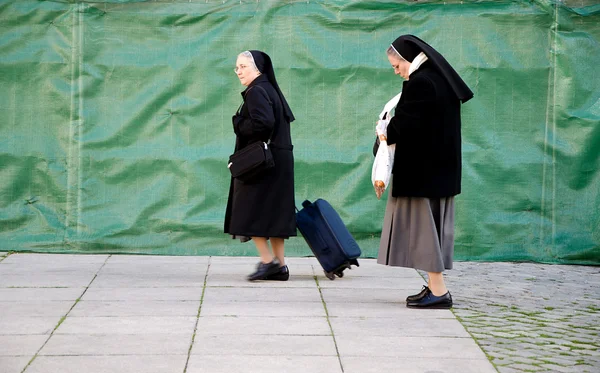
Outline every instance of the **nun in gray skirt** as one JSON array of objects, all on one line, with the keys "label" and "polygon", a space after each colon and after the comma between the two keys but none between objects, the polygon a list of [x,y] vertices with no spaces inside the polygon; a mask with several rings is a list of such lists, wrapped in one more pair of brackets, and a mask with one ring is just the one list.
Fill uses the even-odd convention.
[{"label": "nun in gray skirt", "polygon": [[407,297],[407,307],[418,308],[452,308],[452,297],[446,287],[442,274],[444,270],[451,269],[453,263],[455,198],[461,191],[461,104],[473,97],[473,93],[441,54],[425,42],[413,35],[403,35],[396,39],[387,50],[387,57],[396,74],[404,78],[401,97],[386,130],[378,129],[378,139],[386,139],[389,145],[396,144],[389,192],[378,255],[378,264],[414,268],[428,272],[428,283],[418,294]]}]

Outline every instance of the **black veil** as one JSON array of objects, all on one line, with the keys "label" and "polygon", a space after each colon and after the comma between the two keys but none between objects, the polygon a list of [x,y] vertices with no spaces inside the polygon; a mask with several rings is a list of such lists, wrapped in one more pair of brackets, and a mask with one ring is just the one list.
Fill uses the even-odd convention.
[{"label": "black veil", "polygon": [[417,55],[421,52],[425,54],[435,67],[449,83],[452,89],[460,101],[464,103],[471,99],[474,94],[454,69],[440,53],[424,41],[413,35],[401,35],[391,45],[400,56],[411,63]]},{"label": "black veil", "polygon": [[267,54],[261,51],[255,50],[248,51],[251,53],[257,68],[262,74],[266,75],[269,81],[277,92],[281,100],[286,118],[291,122],[295,120],[295,118],[282,92],[281,91],[276,79],[271,59]]}]

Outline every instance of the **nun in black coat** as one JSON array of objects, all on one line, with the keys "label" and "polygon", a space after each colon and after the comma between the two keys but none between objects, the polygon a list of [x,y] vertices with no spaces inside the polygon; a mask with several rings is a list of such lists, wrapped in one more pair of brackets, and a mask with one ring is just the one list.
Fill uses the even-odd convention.
[{"label": "nun in black coat", "polygon": [[404,78],[401,97],[385,134],[378,128],[378,135],[386,139],[389,145],[396,144],[392,172],[392,180],[387,202],[377,263],[388,265],[415,268],[428,272],[428,283],[421,292],[407,297],[407,306],[418,308],[452,308],[452,298],[444,283],[442,271],[452,268],[454,245],[454,196],[461,192],[461,104],[473,97],[473,93],[441,54],[424,41],[413,35],[403,35],[395,40],[387,51],[388,59],[396,74]]},{"label": "nun in black coat", "polygon": [[[242,93],[243,103],[232,119],[234,131],[236,135],[235,152],[254,142],[269,142],[275,166],[248,181],[242,181],[232,177],[229,194],[223,231],[244,242],[251,239],[255,244],[261,259],[255,272],[248,276],[248,280],[287,280],[289,275],[284,256],[284,240],[296,235],[294,189],[294,164],[290,128],[290,122],[295,119],[277,83],[270,57],[264,52],[252,50],[241,53],[237,59],[235,71],[242,84],[248,87]],[[268,241],[271,245],[272,253],[269,248]]]}]

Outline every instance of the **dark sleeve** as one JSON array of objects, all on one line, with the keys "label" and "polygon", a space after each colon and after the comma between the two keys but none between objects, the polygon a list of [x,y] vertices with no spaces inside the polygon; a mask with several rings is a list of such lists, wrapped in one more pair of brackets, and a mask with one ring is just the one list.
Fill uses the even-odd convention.
[{"label": "dark sleeve", "polygon": [[396,107],[395,114],[391,119],[387,129],[387,139],[388,145],[395,144],[403,135],[413,133],[422,127],[423,120],[428,114],[428,112],[434,108],[436,100],[436,91],[433,82],[425,76],[416,76],[406,87],[403,93],[403,97],[402,104]]},{"label": "dark sleeve", "polygon": [[267,95],[266,90],[254,87],[247,91],[245,98],[245,104],[248,110],[250,118],[245,118],[239,122],[238,129],[240,135],[247,138],[258,137],[262,137],[262,135],[269,135],[273,130],[275,122],[274,111],[270,100]]},{"label": "dark sleeve", "polygon": [[374,143],[373,148],[373,155],[376,156],[380,145],[380,141],[378,136],[377,136]]}]

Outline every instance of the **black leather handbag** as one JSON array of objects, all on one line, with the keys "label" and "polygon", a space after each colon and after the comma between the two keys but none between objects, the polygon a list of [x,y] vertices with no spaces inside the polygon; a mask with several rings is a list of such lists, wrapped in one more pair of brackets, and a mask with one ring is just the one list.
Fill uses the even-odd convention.
[{"label": "black leather handbag", "polygon": [[[267,142],[260,141],[252,143],[237,151],[229,157],[228,167],[231,173],[232,177],[242,181],[248,181],[261,174],[269,169],[274,167],[274,161],[270,147],[270,143],[273,132],[272,132]],[[261,86],[255,86],[264,91],[268,98],[268,95]],[[237,114],[238,116],[243,104],[238,109]],[[268,104],[271,104],[270,99]]]},{"label": "black leather handbag", "polygon": [[274,161],[269,144],[261,141],[258,141],[250,144],[242,149],[229,156],[229,160],[228,167],[231,173],[232,177],[236,178],[242,181],[248,181],[261,174],[269,169],[274,167]]}]

